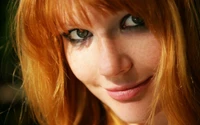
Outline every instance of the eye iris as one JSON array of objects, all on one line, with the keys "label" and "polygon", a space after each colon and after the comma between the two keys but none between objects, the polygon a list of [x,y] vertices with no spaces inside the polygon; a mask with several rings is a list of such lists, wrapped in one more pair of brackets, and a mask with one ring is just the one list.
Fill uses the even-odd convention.
[{"label": "eye iris", "polygon": [[132,21],[136,23],[137,24],[143,24],[144,23],[143,19],[136,17],[132,17]]},{"label": "eye iris", "polygon": [[77,30],[77,35],[82,38],[83,38],[87,37],[88,33],[88,31],[86,30]]}]

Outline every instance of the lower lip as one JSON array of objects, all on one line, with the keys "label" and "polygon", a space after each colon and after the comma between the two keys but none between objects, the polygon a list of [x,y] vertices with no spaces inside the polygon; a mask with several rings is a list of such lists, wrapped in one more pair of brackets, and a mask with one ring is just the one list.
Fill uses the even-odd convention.
[{"label": "lower lip", "polygon": [[114,99],[118,101],[119,101],[123,102],[128,101],[134,98],[135,97],[142,91],[147,87],[150,82],[151,78],[147,79],[147,80],[136,87],[130,89],[119,91],[111,91],[107,90],[107,91],[109,95],[110,96]]}]

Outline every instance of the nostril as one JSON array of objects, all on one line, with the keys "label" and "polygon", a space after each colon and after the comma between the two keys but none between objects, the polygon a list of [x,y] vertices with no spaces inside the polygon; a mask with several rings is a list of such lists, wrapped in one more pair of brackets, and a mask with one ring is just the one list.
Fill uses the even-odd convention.
[{"label": "nostril", "polygon": [[128,66],[121,71],[122,73],[127,72],[133,67],[133,63],[129,63]]},{"label": "nostril", "polygon": [[[121,67],[121,70],[118,74],[122,74],[127,72],[133,67],[133,63],[129,62],[125,62],[128,64],[121,65],[125,67]],[[117,74],[116,74],[116,75],[117,75]]]}]

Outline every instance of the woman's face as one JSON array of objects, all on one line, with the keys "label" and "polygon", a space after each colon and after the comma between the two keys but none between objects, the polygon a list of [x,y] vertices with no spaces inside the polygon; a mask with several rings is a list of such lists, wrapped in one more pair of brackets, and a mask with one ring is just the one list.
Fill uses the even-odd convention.
[{"label": "woman's face", "polygon": [[148,115],[148,109],[152,100],[153,84],[152,79],[156,71],[159,62],[160,54],[160,46],[159,41],[156,40],[154,36],[145,26],[145,21],[126,12],[119,12],[114,15],[104,16],[92,9],[87,9],[92,26],[84,25],[71,27],[69,33],[63,35],[66,58],[72,71],[79,80],[99,99],[116,113],[120,118],[128,123],[141,123],[145,121]]}]

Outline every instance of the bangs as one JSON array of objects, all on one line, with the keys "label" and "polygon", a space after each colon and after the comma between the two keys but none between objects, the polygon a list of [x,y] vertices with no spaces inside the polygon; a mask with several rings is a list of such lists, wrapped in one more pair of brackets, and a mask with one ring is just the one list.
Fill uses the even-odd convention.
[{"label": "bangs", "polygon": [[83,26],[91,26],[91,23],[89,19],[90,11],[89,13],[88,9],[98,11],[100,15],[94,15],[97,16],[103,16],[105,17],[116,13],[120,11],[126,11],[132,15],[137,16],[143,19],[145,22],[146,27],[149,28],[150,31],[159,33],[159,34],[165,31],[166,24],[170,25],[168,21],[170,17],[171,18],[168,11],[169,6],[165,0],[158,0],[160,1],[152,0],[139,0],[141,1],[135,0],[83,0],[66,0],[68,1],[62,0],[53,0],[49,1],[45,1],[49,3],[42,3],[40,4],[46,7],[38,7],[41,8],[45,8],[45,10],[39,12],[40,14],[44,13],[41,15],[40,19],[42,19],[46,28],[46,30],[54,34],[59,35],[63,32],[68,32],[69,29],[70,31],[70,27],[78,27],[76,28]]},{"label": "bangs", "polygon": [[[46,47],[47,43],[46,42],[55,38],[61,38],[60,36],[63,32],[66,33],[72,28],[80,28],[83,26],[87,26],[91,27],[91,23],[89,19],[90,15],[89,10],[95,10],[100,14],[94,16],[104,16],[105,18],[110,15],[114,14],[120,11],[126,11],[132,15],[139,17],[143,19],[147,28],[158,38],[161,36],[167,36],[166,29],[168,27],[170,27],[172,18],[169,11],[169,3],[165,0],[133,0],[75,0],[47,0],[41,1],[37,1],[33,1],[29,2],[24,1],[26,5],[25,6],[32,12],[28,12],[23,13],[25,27],[25,31],[27,35],[31,41],[41,41],[39,42],[32,42],[37,46],[42,46]],[[45,38],[47,40],[41,40]],[[37,32],[34,30],[37,29]]]},{"label": "bangs", "polygon": [[[156,1],[146,0],[140,0],[142,1],[134,0],[125,0],[127,1],[121,0],[72,0],[68,0],[67,2],[63,0],[52,0],[52,4],[50,4],[49,8],[52,16],[51,17],[50,15],[51,19],[48,18],[50,17],[44,16],[47,17],[46,22],[49,23],[48,19],[49,20],[53,21],[53,25],[56,25],[58,30],[67,32],[70,28],[71,27],[79,27],[87,25],[87,26],[91,26],[91,23],[89,19],[90,11],[89,13],[88,9],[98,11],[99,15],[94,15],[97,16],[103,16],[105,17],[116,13],[120,11],[126,11],[131,14],[142,18],[146,21],[148,22],[151,13],[153,8],[152,9],[152,4],[156,3],[154,2]],[[55,32],[55,30],[49,29],[51,31]],[[46,27],[49,28],[53,26],[51,26]]]}]

